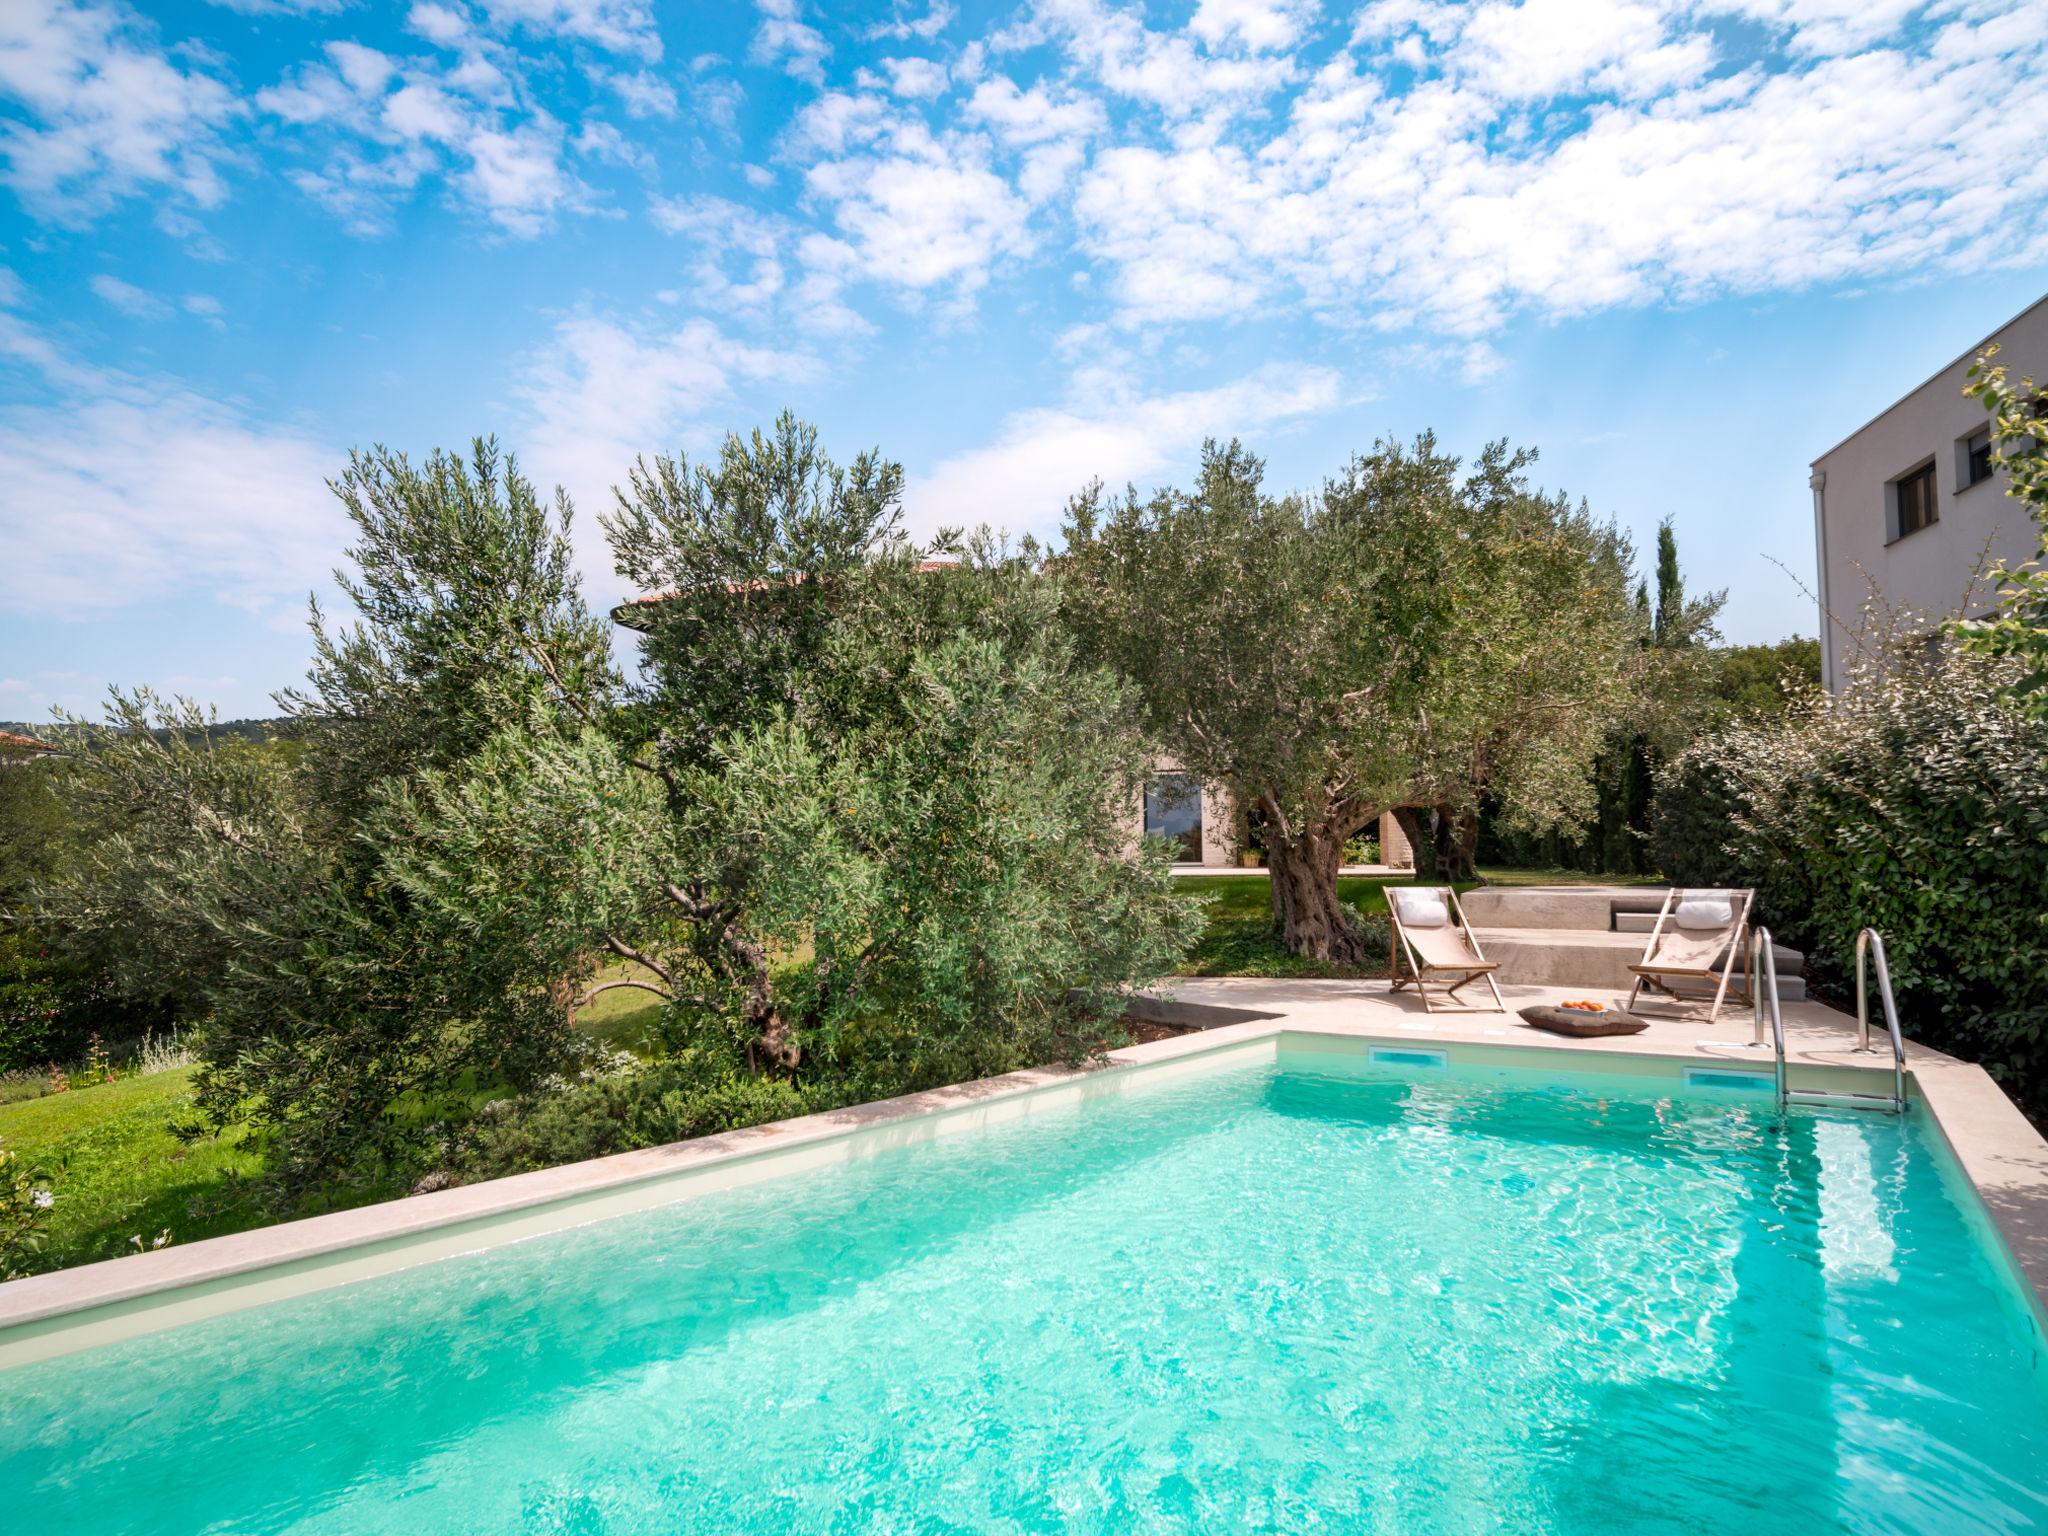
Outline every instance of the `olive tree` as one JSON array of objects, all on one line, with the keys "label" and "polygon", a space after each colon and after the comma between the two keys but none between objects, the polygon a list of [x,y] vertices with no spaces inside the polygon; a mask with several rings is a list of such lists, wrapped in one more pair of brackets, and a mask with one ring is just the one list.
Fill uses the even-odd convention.
[{"label": "olive tree", "polygon": [[1468,469],[1425,434],[1411,447],[1386,442],[1352,461],[1314,496],[1269,496],[1261,462],[1240,444],[1206,444],[1193,488],[1110,500],[1095,486],[1070,504],[1062,561],[1070,620],[1087,648],[1137,684],[1152,738],[1187,769],[1224,786],[1261,819],[1276,921],[1291,952],[1340,964],[1366,961],[1364,940],[1336,894],[1343,844],[1386,809],[1424,805],[1466,824],[1489,788],[1533,822],[1580,812],[1586,768],[1633,677],[1637,624],[1627,598],[1627,543],[1569,502],[1533,493],[1522,474],[1529,458],[1493,444]]},{"label": "olive tree", "polygon": [[[478,441],[467,459],[437,453],[420,465],[381,450],[356,454],[334,488],[357,532],[338,580],[359,618],[336,630],[315,609],[315,658],[306,689],[280,696],[290,718],[291,750],[261,752],[213,738],[208,718],[188,703],[116,693],[104,725],[72,720],[62,732],[74,753],[74,813],[95,831],[37,894],[38,914],[57,931],[102,953],[132,996],[173,996],[199,1022],[199,1104],[214,1122],[250,1121],[271,1141],[273,1171],[288,1190],[390,1172],[437,1122],[461,1112],[463,1091],[542,1082],[573,1053],[571,986],[585,963],[581,933],[491,930],[488,902],[464,909],[422,902],[413,867],[433,856],[445,804],[484,794],[507,756],[557,754],[616,688],[604,626],[583,607],[574,570],[566,499],[545,504],[493,442]],[[544,870],[510,842],[484,849],[447,879],[485,896],[486,875],[529,881]]]},{"label": "olive tree", "polygon": [[1057,623],[1057,587],[1039,571],[1034,551],[946,536],[943,560],[913,550],[900,532],[901,467],[870,452],[842,468],[819,451],[815,431],[785,415],[770,433],[728,439],[713,465],[664,458],[636,468],[607,523],[622,572],[657,596],[630,616],[644,635],[643,682],[630,709],[635,765],[659,783],[673,832],[658,893],[634,935],[610,935],[612,949],[635,960],[645,985],[726,1023],[751,1063],[793,1073],[816,1055],[851,1071],[893,1060],[891,1080],[1018,1060],[1082,1018],[1099,1021],[1122,990],[1158,974],[1189,942],[1194,914],[1173,895],[1158,859],[1128,860],[1115,814],[1143,765],[1134,709],[1115,679],[1084,664]]}]

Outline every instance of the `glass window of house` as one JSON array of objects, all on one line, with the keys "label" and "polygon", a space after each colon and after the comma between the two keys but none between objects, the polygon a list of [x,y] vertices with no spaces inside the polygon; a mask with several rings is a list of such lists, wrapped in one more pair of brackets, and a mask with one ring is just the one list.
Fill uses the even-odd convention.
[{"label": "glass window of house", "polygon": [[1202,863],[1202,799],[1199,781],[1192,775],[1184,773],[1162,773],[1154,777],[1147,786],[1144,805],[1144,832],[1147,837],[1159,837],[1172,845],[1173,856],[1177,862]]},{"label": "glass window of house", "polygon": [[1897,537],[1903,537],[1930,525],[1937,520],[1934,465],[1930,464],[1896,482]]}]

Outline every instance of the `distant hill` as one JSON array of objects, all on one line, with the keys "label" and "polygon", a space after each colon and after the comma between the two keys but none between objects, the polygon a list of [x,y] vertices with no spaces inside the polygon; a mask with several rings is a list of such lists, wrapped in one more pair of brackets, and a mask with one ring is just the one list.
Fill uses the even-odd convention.
[{"label": "distant hill", "polygon": [[[216,739],[238,737],[253,741],[266,740],[280,733],[287,723],[281,716],[263,719],[239,719],[220,722],[209,729]],[[0,730],[48,740],[52,729],[49,722],[0,721]]]}]

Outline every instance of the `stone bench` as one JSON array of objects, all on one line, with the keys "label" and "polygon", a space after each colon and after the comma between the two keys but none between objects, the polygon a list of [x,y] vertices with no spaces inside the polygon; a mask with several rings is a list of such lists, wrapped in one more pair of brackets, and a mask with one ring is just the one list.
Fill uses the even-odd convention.
[{"label": "stone bench", "polygon": [[[1489,886],[1466,893],[1459,899],[1483,953],[1501,966],[1496,978],[1503,983],[1626,992],[1636,980],[1626,967],[1639,960],[1668,888],[1655,886],[1588,885]],[[1782,1001],[1804,999],[1803,955],[1779,943],[1773,947]]]}]

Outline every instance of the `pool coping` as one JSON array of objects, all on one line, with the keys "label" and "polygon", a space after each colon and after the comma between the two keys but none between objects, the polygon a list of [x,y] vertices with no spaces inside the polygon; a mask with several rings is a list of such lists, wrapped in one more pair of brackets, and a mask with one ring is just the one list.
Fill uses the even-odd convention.
[{"label": "pool coping", "polygon": [[[1457,1058],[1525,1069],[1576,1059],[1575,1069],[1673,1077],[1672,1063],[1769,1070],[1769,1055],[1741,1054],[1742,1040],[1637,1036],[1581,1042],[1503,1025],[1500,1015],[1415,1015],[1363,994],[1339,1008],[1288,1006],[1290,999],[1241,988],[1169,989],[1149,999],[1146,1017],[1177,1015],[1197,1032],[1120,1049],[1084,1066],[1037,1068],[715,1135],[308,1218],[0,1284],[0,1369],[510,1242],[1071,1104],[1188,1073],[1277,1058],[1292,1036],[1305,1047],[1359,1055],[1372,1046],[1460,1046]],[[1981,1068],[1927,1049],[1908,1046],[1908,1095],[1922,1104],[1984,1208],[2000,1257],[2048,1335],[2048,1145]],[[1788,1070],[1795,1087],[1889,1089],[1890,1068],[1852,1057],[1832,1014],[1788,1049]]]}]

